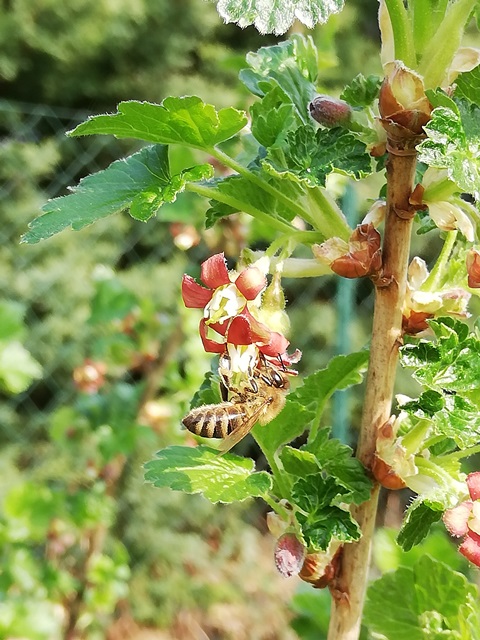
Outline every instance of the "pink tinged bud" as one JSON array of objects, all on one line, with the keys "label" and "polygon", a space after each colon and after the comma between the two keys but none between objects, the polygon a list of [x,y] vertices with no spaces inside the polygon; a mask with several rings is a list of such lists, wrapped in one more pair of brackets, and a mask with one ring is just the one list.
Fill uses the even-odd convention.
[{"label": "pink tinged bud", "polygon": [[262,290],[266,287],[267,283],[265,276],[257,267],[248,267],[241,272],[235,281],[235,285],[242,295],[248,300],[254,300]]},{"label": "pink tinged bud", "polygon": [[473,248],[468,251],[466,259],[466,265],[468,276],[468,286],[471,288],[480,288],[480,250]]},{"label": "pink tinged bud", "polygon": [[311,584],[316,588],[324,588],[330,585],[336,577],[343,549],[342,543],[336,541],[332,541],[327,551],[323,553],[311,553],[306,556],[299,576],[302,580]]},{"label": "pink tinged bud", "polygon": [[471,562],[480,568],[480,535],[479,535],[471,531],[465,538],[459,548],[459,552],[464,556]]},{"label": "pink tinged bud", "polygon": [[405,139],[423,134],[423,126],[429,121],[432,108],[425,92],[422,77],[407,67],[400,60],[384,64],[385,78],[380,90],[379,101],[379,108],[382,119],[382,123],[390,138]]},{"label": "pink tinged bud", "polygon": [[230,283],[230,280],[223,253],[219,254],[215,254],[202,263],[201,268],[201,279],[204,284],[211,289],[215,289],[219,287]]},{"label": "pink tinged bud", "polygon": [[182,279],[181,291],[184,303],[187,308],[204,308],[210,300],[212,296],[212,291],[201,286],[189,275],[184,275]]},{"label": "pink tinged bud", "polygon": [[297,538],[293,533],[284,533],[277,541],[274,554],[276,568],[283,577],[290,577],[299,574],[305,559],[306,552],[306,548]]},{"label": "pink tinged bud", "polygon": [[310,113],[313,119],[320,124],[326,127],[333,127],[348,123],[351,117],[352,110],[349,104],[342,100],[326,95],[319,95],[310,102],[309,107]]},{"label": "pink tinged bud", "polygon": [[373,225],[369,223],[360,225],[353,231],[348,244],[338,238],[331,238],[321,245],[313,245],[313,251],[315,256],[323,262],[327,263],[334,272],[344,277],[352,278],[375,275],[380,271],[382,265],[380,244],[381,240],[380,235]]},{"label": "pink tinged bud", "polygon": [[443,521],[447,529],[452,536],[459,537],[466,535],[469,531],[468,526],[468,520],[472,511],[473,503],[470,501],[465,501],[456,507],[446,510],[443,515]]},{"label": "pink tinged bud", "polygon": [[466,481],[470,495],[471,499],[475,501],[480,499],[480,472],[473,472],[468,475]]},{"label": "pink tinged bud", "polygon": [[392,490],[397,490],[405,488],[407,486],[405,482],[396,472],[391,465],[386,462],[376,455],[375,456],[372,465],[372,472],[376,480],[385,488]]}]

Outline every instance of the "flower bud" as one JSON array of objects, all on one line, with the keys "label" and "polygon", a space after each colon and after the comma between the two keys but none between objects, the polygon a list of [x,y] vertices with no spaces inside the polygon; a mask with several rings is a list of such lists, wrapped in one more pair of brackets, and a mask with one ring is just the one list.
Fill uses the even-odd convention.
[{"label": "flower bud", "polygon": [[331,238],[320,245],[313,245],[313,252],[316,258],[329,266],[337,274],[347,278],[354,278],[366,276],[375,276],[379,274],[382,265],[380,243],[380,235],[373,225],[373,223],[358,225],[350,237],[348,244],[339,238]]},{"label": "flower bud", "polygon": [[306,553],[306,548],[293,533],[284,533],[277,541],[274,554],[276,567],[283,577],[289,577],[298,575],[303,565]]},{"label": "flower bud", "polygon": [[311,553],[306,555],[302,568],[299,575],[302,580],[311,584],[316,588],[324,588],[330,585],[334,579],[336,575],[340,560],[343,546],[338,540],[332,540],[327,551],[322,553]]},{"label": "flower bud", "polygon": [[329,128],[343,125],[349,122],[352,114],[352,110],[349,104],[342,100],[326,95],[319,95],[312,100],[309,104],[309,110],[312,117],[315,121],[324,126]]},{"label": "flower bud", "polygon": [[466,264],[468,276],[468,286],[471,288],[480,288],[480,250],[471,247],[467,254],[466,260]]}]

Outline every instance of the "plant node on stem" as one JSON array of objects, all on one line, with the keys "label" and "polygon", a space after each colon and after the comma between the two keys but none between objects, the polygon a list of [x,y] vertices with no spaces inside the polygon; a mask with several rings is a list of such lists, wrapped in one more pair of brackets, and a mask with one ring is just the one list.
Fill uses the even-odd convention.
[{"label": "plant node on stem", "polygon": [[[387,210],[383,246],[383,268],[385,285],[376,289],[369,367],[367,375],[365,397],[361,428],[356,456],[369,470],[375,453],[377,431],[390,417],[399,348],[402,343],[402,306],[405,294],[407,273],[413,217],[404,214],[412,209],[409,200],[413,186],[416,162],[416,151],[406,154],[404,150],[397,154],[395,142],[390,139],[387,169]],[[362,529],[362,539],[357,543],[345,544],[335,588],[346,597],[332,599],[332,612],[328,640],[355,640],[359,637],[363,605],[366,590],[372,539],[376,516],[379,486],[375,483],[370,500],[353,509],[352,513]]]}]

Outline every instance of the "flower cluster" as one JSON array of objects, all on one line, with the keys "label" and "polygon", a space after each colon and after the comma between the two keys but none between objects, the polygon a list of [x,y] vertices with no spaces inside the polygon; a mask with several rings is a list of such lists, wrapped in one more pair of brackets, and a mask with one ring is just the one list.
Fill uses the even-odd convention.
[{"label": "flower cluster", "polygon": [[466,482],[470,499],[463,502],[454,508],[446,510],[443,517],[444,523],[450,534],[456,537],[463,537],[463,540],[459,547],[459,552],[474,564],[480,567],[480,472],[475,472],[467,475]]},{"label": "flower cluster", "polygon": [[289,357],[286,353],[289,342],[283,334],[259,319],[262,314],[262,295],[267,290],[266,269],[261,261],[238,272],[228,271],[223,254],[216,254],[202,263],[200,279],[205,286],[199,285],[190,275],[184,275],[182,281],[182,296],[186,307],[203,309],[203,317],[200,322],[199,331],[205,351],[212,353],[227,353],[230,361],[230,371],[248,377],[252,372],[260,354],[267,358],[280,358],[287,365],[295,362],[295,356]]}]

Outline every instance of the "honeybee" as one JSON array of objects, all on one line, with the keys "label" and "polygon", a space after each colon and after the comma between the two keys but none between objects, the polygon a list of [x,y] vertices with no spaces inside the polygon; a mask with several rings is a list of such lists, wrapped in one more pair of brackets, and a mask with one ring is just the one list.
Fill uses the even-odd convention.
[{"label": "honeybee", "polygon": [[222,377],[222,392],[223,402],[216,404],[204,405],[193,409],[183,418],[182,422],[187,429],[196,435],[208,438],[223,438],[219,450],[222,454],[228,451],[236,444],[247,435],[257,422],[263,426],[275,418],[282,410],[286,401],[286,395],[290,386],[287,374],[295,374],[296,372],[278,368],[265,360],[259,360],[248,381],[242,389],[231,388],[228,377],[224,372],[225,364],[221,365],[219,370]]}]

